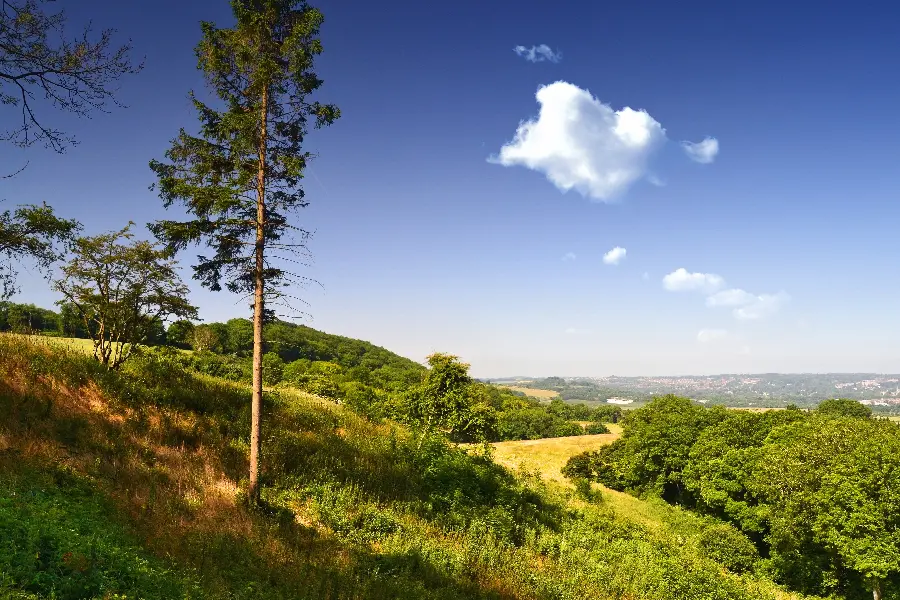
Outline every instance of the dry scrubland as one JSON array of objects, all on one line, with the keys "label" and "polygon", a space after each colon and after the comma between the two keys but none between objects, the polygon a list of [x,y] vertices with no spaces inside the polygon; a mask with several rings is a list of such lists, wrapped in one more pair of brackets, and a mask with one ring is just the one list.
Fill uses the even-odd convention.
[{"label": "dry scrubland", "polygon": [[[372,423],[335,404],[287,389],[266,396],[263,505],[250,509],[243,501],[248,446],[249,392],[244,386],[180,370],[161,357],[138,357],[118,373],[105,371],[81,351],[9,336],[0,337],[0,597],[31,599],[131,598],[330,599],[430,599],[677,600],[681,599],[760,600],[791,598],[768,581],[730,574],[701,552],[698,539],[708,522],[677,508],[608,492],[586,499],[565,486],[527,474],[515,475],[493,462],[461,451],[438,439],[418,439],[406,429],[387,423]],[[552,480],[567,455],[614,435],[497,445],[498,462],[518,454],[540,456],[539,467]]]}]

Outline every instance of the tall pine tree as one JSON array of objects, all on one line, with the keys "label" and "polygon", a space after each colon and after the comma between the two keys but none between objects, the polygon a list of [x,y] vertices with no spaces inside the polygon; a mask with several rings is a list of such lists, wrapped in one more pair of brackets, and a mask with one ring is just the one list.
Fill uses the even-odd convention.
[{"label": "tall pine tree", "polygon": [[199,136],[182,129],[166,154],[167,162],[153,161],[149,164],[159,180],[155,186],[167,207],[181,203],[190,217],[185,221],[163,220],[150,225],[153,234],[175,251],[197,243],[213,250],[213,256],[199,256],[194,278],[216,292],[224,285],[229,291],[253,297],[253,343],[252,400],[249,499],[257,501],[259,493],[260,424],[262,396],[263,320],[274,315],[271,306],[292,300],[285,288],[306,279],[282,265],[300,263],[287,255],[305,252],[306,231],[287,222],[289,214],[307,205],[301,184],[305,168],[312,155],[303,147],[310,123],[318,128],[332,123],[340,116],[337,107],[309,100],[322,83],[314,71],[314,60],[323,50],[318,34],[324,16],[301,0],[232,0],[231,5],[236,22],[233,28],[219,28],[209,22],[202,23],[203,38],[196,48],[199,68],[221,102],[215,107],[190,94],[201,124]]}]

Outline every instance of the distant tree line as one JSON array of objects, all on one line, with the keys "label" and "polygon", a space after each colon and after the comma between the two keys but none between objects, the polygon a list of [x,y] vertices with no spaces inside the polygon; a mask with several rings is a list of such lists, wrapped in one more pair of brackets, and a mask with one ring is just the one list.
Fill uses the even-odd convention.
[{"label": "distant tree line", "polygon": [[622,437],[609,446],[571,458],[563,472],[575,480],[594,480],[611,488],[641,495],[657,495],[670,502],[711,516],[723,522],[718,532],[705,540],[709,550],[734,571],[757,571],[803,593],[851,598],[900,594],[900,426],[886,419],[873,418],[868,408],[853,400],[833,399],[822,402],[814,412],[791,409],[756,413],[715,407],[704,408],[683,397],[664,396],[624,416]]}]

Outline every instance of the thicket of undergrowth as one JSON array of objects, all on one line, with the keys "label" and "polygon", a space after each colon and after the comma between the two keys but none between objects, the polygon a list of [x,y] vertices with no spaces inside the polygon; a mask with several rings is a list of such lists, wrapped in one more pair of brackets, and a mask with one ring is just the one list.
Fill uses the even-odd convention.
[{"label": "thicket of undergrowth", "polygon": [[489,456],[467,454],[436,434],[425,435],[387,422],[376,424],[323,399],[286,391],[267,395],[265,403],[263,503],[250,510],[242,500],[249,427],[249,392],[242,386],[189,372],[160,355],[140,356],[116,373],[100,368],[89,358],[9,335],[0,340],[0,594],[45,598],[531,598],[752,599],[777,597],[772,584],[730,572],[705,551],[702,539],[707,522],[670,507],[657,507],[665,521],[649,523],[622,512],[611,495],[590,493],[585,501],[525,473],[513,474],[492,462]]}]

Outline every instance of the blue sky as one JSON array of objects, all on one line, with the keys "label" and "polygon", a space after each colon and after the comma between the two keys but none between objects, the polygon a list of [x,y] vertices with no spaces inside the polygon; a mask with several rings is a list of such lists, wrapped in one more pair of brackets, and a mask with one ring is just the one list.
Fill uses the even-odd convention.
[{"label": "blue sky", "polygon": [[[344,114],[337,124],[308,138],[318,154],[305,185],[311,205],[295,221],[315,231],[311,275],[323,285],[305,292],[313,327],[371,341],[417,360],[436,350],[460,354],[476,376],[690,374],[733,372],[900,371],[897,220],[898,158],[896,106],[900,105],[895,7],[864,10],[852,5],[822,4],[814,11],[783,3],[562,3],[553,8],[538,2],[372,2],[324,0],[321,100],[338,104]],[[193,55],[201,19],[229,23],[225,0],[133,2],[59,0],[76,23],[89,18],[133,38],[136,54],[146,57],[146,70],[122,83],[123,108],[85,121],[48,113],[47,119],[75,134],[82,143],[61,157],[43,150],[0,147],[0,163],[28,169],[0,185],[6,204],[47,201],[63,215],[81,218],[92,233],[164,217],[147,162],[162,155],[179,127],[195,124],[186,93],[204,86]],[[247,309],[226,293],[213,294],[189,282],[206,321],[247,315]],[[41,278],[26,274],[19,300],[50,306],[55,298]],[[681,142],[704,142],[691,157]]]}]

